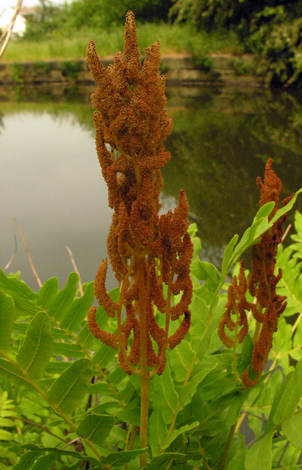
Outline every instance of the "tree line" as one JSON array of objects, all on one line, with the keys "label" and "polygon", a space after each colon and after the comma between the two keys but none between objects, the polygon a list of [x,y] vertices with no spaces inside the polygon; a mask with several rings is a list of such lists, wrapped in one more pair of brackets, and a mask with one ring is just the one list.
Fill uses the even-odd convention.
[{"label": "tree line", "polygon": [[134,0],[96,0],[92,2],[88,0],[74,0],[70,3],[61,5],[54,5],[48,0],[39,0],[36,17],[29,19],[25,38],[36,40],[45,37],[50,37],[55,33],[74,34],[84,28],[102,28],[109,29],[121,24],[128,10],[133,10],[138,23],[155,22],[190,24],[196,31],[205,30],[210,33],[214,31],[231,32],[236,34],[246,53],[254,53],[258,56],[257,73],[265,75],[268,84],[289,86],[301,83],[302,73],[302,2],[298,0],[142,0],[138,2]]}]

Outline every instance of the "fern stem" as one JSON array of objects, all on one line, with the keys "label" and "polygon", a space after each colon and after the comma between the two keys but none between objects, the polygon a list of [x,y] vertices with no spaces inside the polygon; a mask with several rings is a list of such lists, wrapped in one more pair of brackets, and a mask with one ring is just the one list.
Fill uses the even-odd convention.
[{"label": "fern stem", "polygon": [[225,470],[228,456],[229,451],[232,443],[236,428],[237,422],[236,422],[231,426],[227,440],[222,458],[219,465],[218,470]]},{"label": "fern stem", "polygon": [[[149,376],[147,366],[147,334],[146,315],[145,292],[144,267],[143,260],[138,260],[137,264],[139,289],[139,310],[140,332],[140,371],[141,395],[141,405],[140,428],[140,448],[144,448],[147,447],[148,416],[148,396]],[[147,463],[147,454],[146,452],[140,455],[140,465],[142,469]]]}]

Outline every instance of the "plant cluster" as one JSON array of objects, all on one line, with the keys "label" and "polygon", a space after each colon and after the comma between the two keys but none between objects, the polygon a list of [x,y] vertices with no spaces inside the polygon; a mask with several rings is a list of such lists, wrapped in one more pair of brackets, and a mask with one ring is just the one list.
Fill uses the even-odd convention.
[{"label": "plant cluster", "polygon": [[297,85],[301,82],[302,72],[302,62],[301,58],[302,44],[302,21],[300,17],[294,19],[288,18],[284,22],[284,9],[279,10],[275,9],[272,22],[262,24],[251,36],[250,42],[252,47],[257,51],[259,55],[257,67],[257,73],[264,76],[267,84],[281,86]]},{"label": "plant cluster", "polygon": [[[105,288],[107,261],[103,259],[94,281],[84,285],[82,294],[77,288],[79,276],[71,272],[64,288],[59,291],[57,278],[47,280],[36,293],[14,275],[7,276],[0,270],[0,468],[18,470],[75,470],[79,468],[136,470],[140,469],[209,470],[268,470],[280,468],[301,468],[299,461],[302,448],[301,417],[302,379],[301,270],[302,216],[297,212],[295,243],[284,250],[280,244],[285,218],[302,189],[279,205],[281,182],[271,168],[271,159],[267,164],[264,182],[257,180],[261,194],[260,207],[251,225],[240,239],[236,234],[225,248],[220,272],[213,264],[198,259],[201,245],[196,225],[187,226],[189,209],[184,190],[180,190],[178,207],[161,216],[158,196],[163,184],[161,169],[171,156],[164,150],[164,141],[171,131],[172,121],[165,109],[164,79],[159,76],[159,43],[147,50],[144,66],[140,64],[134,16],[130,11],[126,19],[124,52],[116,54],[114,64],[105,69],[98,58],[93,41],[88,44],[88,61],[98,88],[92,96],[98,158],[108,187],[109,203],[114,212],[107,242],[108,254],[119,286],[108,293]],[[240,430],[245,416],[256,437],[247,446]],[[248,247],[252,247],[252,267],[250,275],[239,261]],[[232,283],[226,281],[234,267]],[[289,356],[297,361],[296,367],[288,360]],[[294,323],[284,319],[294,315]],[[95,296],[99,306],[93,305]]]}]

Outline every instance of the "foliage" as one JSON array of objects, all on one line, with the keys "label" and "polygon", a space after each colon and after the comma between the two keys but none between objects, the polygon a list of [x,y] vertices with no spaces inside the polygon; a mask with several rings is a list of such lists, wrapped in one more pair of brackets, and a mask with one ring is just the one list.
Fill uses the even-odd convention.
[{"label": "foliage", "polygon": [[37,14],[32,18],[28,18],[26,32],[23,39],[41,40],[41,37],[48,38],[55,36],[68,36],[72,33],[75,34],[82,28],[104,29],[112,32],[117,25],[121,24],[128,10],[133,10],[138,20],[142,22],[158,22],[163,21],[167,22],[168,18],[168,12],[172,5],[172,0],[142,0],[138,2],[134,0],[118,0],[114,2],[106,0],[97,0],[93,2],[86,0],[73,0],[71,4],[66,3],[62,5],[54,5],[48,0],[39,0],[39,4],[36,10]]},{"label": "foliage", "polygon": [[[0,420],[2,428],[0,454],[2,468],[39,468],[43,462],[56,463],[56,468],[79,468],[81,461],[90,462],[90,468],[120,468],[128,464],[128,468],[137,468],[137,438],[132,437],[134,447],[130,446],[131,433],[137,434],[139,421],[139,392],[137,380],[121,373],[113,349],[98,342],[88,330],[85,318],[93,300],[93,282],[84,286],[84,296],[80,298],[77,289],[78,276],[74,273],[69,276],[66,286],[59,292],[56,278],[48,279],[37,295],[16,278],[7,278],[2,272],[0,276],[1,296],[1,379]],[[288,306],[281,318],[270,356],[273,360],[269,370],[275,372],[249,392],[239,388],[232,368],[234,358],[231,352],[221,350],[216,328],[225,302],[225,294],[220,293],[227,272],[243,251],[268,227],[267,216],[256,220],[237,247],[231,242],[225,252],[223,270],[220,274],[213,265],[199,261],[200,240],[194,236],[197,227],[191,226],[190,231],[195,248],[192,271],[206,282],[202,290],[194,275],[195,291],[192,304],[192,329],[183,342],[174,350],[169,352],[169,365],[164,375],[154,377],[150,397],[150,450],[152,458],[147,468],[155,468],[158,461],[165,469],[172,460],[172,468],[184,461],[187,448],[188,468],[203,468],[205,460],[213,469],[223,454],[223,447],[229,427],[246,416],[257,438],[262,436],[262,422],[267,422],[265,435],[247,450],[238,434],[239,441],[234,441],[227,468],[233,469],[236,461],[245,462],[245,469],[259,469],[258,463],[254,459],[257,446],[260,460],[267,454],[267,468],[276,468],[270,463],[279,461],[286,441],[290,443],[282,457],[284,465],[290,455],[291,461],[297,464],[302,444],[298,407],[301,397],[301,365],[294,370],[288,358],[300,360],[302,341],[301,310],[302,299],[300,286],[301,268],[302,216],[296,212],[295,223],[297,235],[292,236],[295,243],[284,250],[280,246],[277,264],[283,269],[283,277],[278,288],[278,294],[287,296]],[[99,306],[97,316],[99,325],[111,331],[115,331],[115,323]],[[275,368],[278,364],[289,377],[282,387],[282,373]],[[283,440],[273,435],[270,429],[282,431]],[[103,456],[99,459],[88,452],[91,447]],[[118,298],[118,288],[109,293],[113,301]],[[299,312],[297,320],[289,323],[285,320]],[[251,237],[246,235],[254,231],[256,225],[262,228]],[[238,363],[245,351],[236,351]],[[117,443],[120,451],[116,454],[112,449]],[[267,452],[273,439],[273,453]],[[211,305],[216,304],[210,320]],[[254,321],[250,322],[250,330],[254,328]]]},{"label": "foliage", "polygon": [[174,5],[171,10],[170,15],[177,15],[177,20],[188,20],[196,24],[198,28],[204,27],[209,30],[215,28],[227,28],[236,27],[246,34],[249,34],[249,30],[256,17],[266,17],[266,21],[270,21],[276,11],[284,10],[291,13],[292,17],[297,14],[301,13],[301,5],[299,0],[291,0],[286,2],[278,0],[264,0],[266,1],[254,0],[176,0]]},{"label": "foliage", "polygon": [[[162,184],[158,168],[168,157],[162,144],[170,129],[171,121],[166,114],[163,82],[158,77],[158,43],[148,53],[141,72],[133,17],[128,15],[125,55],[116,55],[115,68],[103,69],[96,56],[93,42],[88,46],[90,65],[99,86],[92,100],[99,114],[95,114],[98,156],[109,188],[109,202],[116,212],[109,236],[108,251],[120,285],[107,294],[104,287],[106,271],[103,262],[94,282],[85,284],[82,297],[77,290],[79,275],[71,273],[64,288],[59,291],[57,278],[46,280],[37,294],[15,276],[8,277],[0,270],[0,464],[2,469],[25,470],[64,470],[81,468],[138,470],[138,468],[192,470],[197,467],[214,470],[267,470],[279,468],[300,468],[299,459],[302,448],[301,419],[302,378],[301,273],[302,215],[296,212],[294,244],[285,249],[278,247],[286,214],[293,206],[300,191],[279,205],[280,182],[268,161],[264,182],[257,180],[261,192],[260,209],[240,240],[236,234],[225,248],[221,269],[199,259],[201,244],[195,223],[188,228],[184,216],[188,212],[183,190],[180,194],[179,208],[158,218],[158,191]],[[249,247],[253,247],[252,281],[248,292],[244,281],[248,274],[238,262]],[[246,416],[256,438],[247,447],[238,429]],[[148,425],[145,446],[139,436],[142,432],[143,397],[147,406]],[[231,332],[224,349],[220,340],[225,324]],[[225,317],[231,301],[235,326]],[[183,335],[183,327],[190,315],[187,305],[190,300],[191,323]],[[133,147],[153,152],[133,156]],[[151,358],[147,371],[142,368],[144,357]],[[158,103],[152,109],[147,104],[158,96]],[[277,329],[271,312],[280,317]],[[144,396],[147,376],[150,396]],[[242,308],[251,310],[243,321]],[[252,381],[242,380],[247,370]],[[92,307],[95,293],[100,304]],[[232,285],[226,282],[233,269]],[[111,145],[111,153],[104,144],[107,140]],[[239,328],[245,326],[245,339]],[[261,369],[268,358],[264,375]],[[136,137],[141,133],[145,138],[141,141]],[[138,199],[142,191],[146,201]],[[273,269],[275,262],[282,272]],[[297,361],[295,368],[289,357]],[[167,322],[170,312],[173,322]],[[154,347],[159,346],[157,357]]]},{"label": "foliage", "polygon": [[251,47],[255,49],[259,54],[258,65],[257,72],[265,77],[265,83],[273,85],[290,85],[297,84],[301,81],[302,71],[302,20],[299,18],[292,20],[284,21],[284,12],[282,8],[275,16],[274,20],[268,24],[264,24],[255,32],[251,35]]},{"label": "foliage", "polygon": [[300,82],[302,69],[301,54],[301,36],[302,26],[301,19],[302,9],[301,2],[294,0],[285,2],[277,0],[256,1],[250,0],[177,0],[170,11],[170,15],[180,21],[188,21],[193,23],[197,29],[205,29],[209,31],[225,29],[235,31],[240,41],[245,47],[246,52],[255,52],[259,60],[257,73],[264,76],[266,84],[277,85],[292,85]]}]

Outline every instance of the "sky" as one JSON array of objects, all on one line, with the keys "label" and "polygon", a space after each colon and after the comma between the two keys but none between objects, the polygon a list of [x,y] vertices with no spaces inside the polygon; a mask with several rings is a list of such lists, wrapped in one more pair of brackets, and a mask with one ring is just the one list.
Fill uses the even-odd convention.
[{"label": "sky", "polygon": [[[17,0],[0,0],[0,13],[8,7],[15,7],[17,3]],[[22,6],[27,7],[32,7],[38,4],[38,0],[23,0]],[[57,4],[64,3],[64,0],[52,0],[52,2],[50,3]]]}]

